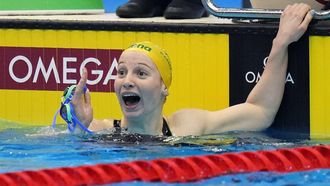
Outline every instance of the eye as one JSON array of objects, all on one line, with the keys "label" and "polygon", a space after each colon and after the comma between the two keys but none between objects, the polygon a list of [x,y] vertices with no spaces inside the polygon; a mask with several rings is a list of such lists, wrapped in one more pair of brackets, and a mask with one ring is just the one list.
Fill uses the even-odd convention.
[{"label": "eye", "polygon": [[147,72],[143,71],[144,70],[139,70],[137,73],[138,77],[142,78],[146,78],[147,74],[148,76]]},{"label": "eye", "polygon": [[126,70],[122,69],[118,69],[117,74],[118,77],[124,77],[126,73]]}]

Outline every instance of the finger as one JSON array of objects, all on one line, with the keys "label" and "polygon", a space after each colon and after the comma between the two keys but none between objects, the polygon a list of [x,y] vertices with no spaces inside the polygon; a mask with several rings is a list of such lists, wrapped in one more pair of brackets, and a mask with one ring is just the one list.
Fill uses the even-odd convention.
[{"label": "finger", "polygon": [[284,9],[282,14],[281,17],[287,16],[286,15],[289,11],[290,13],[290,11],[293,7],[293,5],[287,5],[285,9]]},{"label": "finger", "polygon": [[291,4],[287,5],[285,9],[284,8],[284,12],[286,12],[290,10],[293,6],[294,5],[289,5]]},{"label": "finger", "polygon": [[83,71],[82,75],[76,87],[75,93],[74,94],[73,99],[80,99],[84,94],[84,90],[83,90],[86,85],[87,79],[87,71],[85,67],[83,70]]},{"label": "finger", "polygon": [[307,12],[311,10],[311,7],[310,6],[306,4],[300,3],[298,7],[297,8],[297,12],[298,12],[304,15],[305,16]]},{"label": "finger", "polygon": [[89,89],[88,88],[85,94],[85,100],[86,104],[90,106],[91,104],[91,98]]},{"label": "finger", "polygon": [[294,3],[293,5],[292,3],[292,8],[297,8],[298,4],[299,3]]},{"label": "finger", "polygon": [[314,11],[309,11],[306,15],[302,23],[303,26],[305,26],[306,30],[309,24],[312,20],[313,18],[313,14],[312,16],[313,12]]}]

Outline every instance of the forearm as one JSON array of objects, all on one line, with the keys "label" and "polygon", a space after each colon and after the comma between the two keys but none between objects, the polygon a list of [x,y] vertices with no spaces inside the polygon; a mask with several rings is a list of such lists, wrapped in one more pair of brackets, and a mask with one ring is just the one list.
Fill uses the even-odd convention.
[{"label": "forearm", "polygon": [[261,77],[260,80],[250,93],[246,101],[246,102],[257,106],[261,108],[268,117],[274,117],[281,103],[284,91],[288,61],[288,44],[282,41],[280,37],[276,37],[273,41],[273,45],[268,59],[267,64]]}]

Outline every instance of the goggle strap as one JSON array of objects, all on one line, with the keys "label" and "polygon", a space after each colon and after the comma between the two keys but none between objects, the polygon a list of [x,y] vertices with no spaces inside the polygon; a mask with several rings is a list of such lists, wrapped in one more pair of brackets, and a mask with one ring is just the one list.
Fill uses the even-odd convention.
[{"label": "goggle strap", "polygon": [[74,132],[76,125],[77,124],[73,121],[72,123],[67,123],[68,127],[68,129],[72,134]]},{"label": "goggle strap", "polygon": [[68,90],[65,96],[64,95],[64,100],[70,99],[71,102],[72,97],[72,95],[71,97],[74,88],[76,88],[76,85],[71,85]]},{"label": "goggle strap", "polygon": [[60,108],[59,108],[54,115],[52,124],[52,128],[55,129],[56,121],[57,115],[59,114],[60,110]]},{"label": "goggle strap", "polygon": [[[72,100],[73,96],[72,92],[73,90],[76,86],[77,85],[71,85],[68,90],[65,96],[62,96],[62,100],[61,98],[62,104],[66,104],[70,102]],[[87,90],[87,86],[84,86],[83,90],[84,92],[85,94]]]},{"label": "goggle strap", "polygon": [[[64,96],[62,96],[62,106],[65,106],[66,108],[66,119],[62,118],[67,122],[68,128],[68,130],[72,133],[73,133],[75,129],[77,124],[81,127],[80,128],[90,134],[94,133],[87,128],[78,120],[76,116],[72,105],[71,102],[73,96],[72,91],[73,93],[74,88],[76,88],[76,85],[71,85],[68,89],[68,90]],[[56,112],[53,119],[52,127],[55,128],[57,115],[61,112],[61,106]],[[85,94],[87,90],[87,88],[88,87],[84,86],[83,90]],[[63,117],[62,114],[61,117]]]},{"label": "goggle strap", "polygon": [[93,134],[93,132],[87,128],[74,116],[73,117],[74,123],[78,123],[78,125],[79,125],[81,129],[90,134]]},{"label": "goggle strap", "polygon": [[63,105],[66,107],[67,113],[66,111],[67,116],[67,120],[70,122],[72,122],[72,114],[73,108],[72,110],[71,102],[68,103]]},{"label": "goggle strap", "polygon": [[71,102],[69,104],[71,109],[69,110],[71,110],[72,120],[74,124],[74,129],[73,127],[73,131],[76,126],[77,123],[80,127],[82,129],[90,134],[94,133],[93,132],[89,130],[89,129],[84,126],[84,124],[82,124],[76,116],[72,105]]},{"label": "goggle strap", "polygon": [[83,89],[83,90],[85,94],[87,90],[87,86],[84,86]]}]

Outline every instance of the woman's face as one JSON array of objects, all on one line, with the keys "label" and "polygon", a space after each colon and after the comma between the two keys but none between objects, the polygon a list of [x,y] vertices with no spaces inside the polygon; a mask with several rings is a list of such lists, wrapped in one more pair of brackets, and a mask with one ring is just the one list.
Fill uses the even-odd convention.
[{"label": "woman's face", "polygon": [[140,52],[134,51],[124,51],[119,60],[118,65],[117,77],[114,84],[116,94],[118,98],[122,111],[126,118],[133,118],[141,116],[144,114],[152,113],[153,111],[158,110],[163,106],[164,100],[164,95],[162,94],[162,90],[165,86],[162,81],[161,77],[155,65],[149,57],[144,54]]}]

